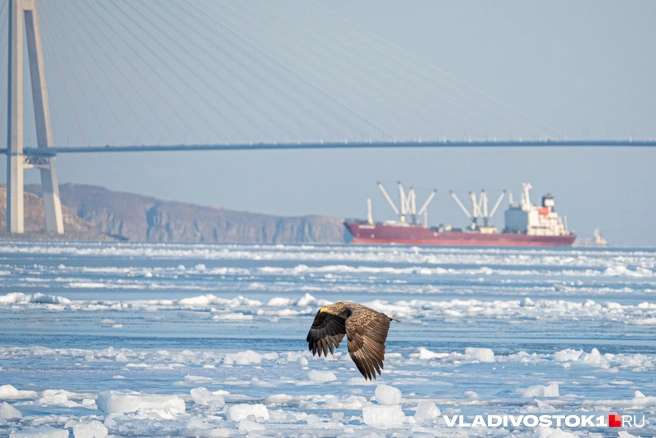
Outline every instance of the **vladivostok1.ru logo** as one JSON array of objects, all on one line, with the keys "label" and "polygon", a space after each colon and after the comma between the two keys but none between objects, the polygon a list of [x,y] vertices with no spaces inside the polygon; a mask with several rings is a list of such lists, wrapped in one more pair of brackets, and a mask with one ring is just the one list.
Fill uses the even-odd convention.
[{"label": "vladivostok1.ru logo", "polygon": [[632,428],[639,428],[644,427],[646,423],[644,416],[632,415],[608,414],[608,427],[617,428],[623,427]]},{"label": "vladivostok1.ru logo", "polygon": [[642,428],[647,424],[644,415],[626,415],[614,414],[602,415],[596,414],[582,415],[549,414],[535,415],[476,415],[471,419],[463,415],[442,415],[447,427],[463,427],[467,428],[474,427],[494,427],[533,428],[540,427],[595,428],[605,427],[618,428]]}]

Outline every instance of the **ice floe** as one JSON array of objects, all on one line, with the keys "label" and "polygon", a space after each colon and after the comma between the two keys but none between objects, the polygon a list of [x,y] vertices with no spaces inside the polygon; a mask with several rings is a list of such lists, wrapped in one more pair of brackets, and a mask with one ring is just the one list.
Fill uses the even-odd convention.
[{"label": "ice floe", "polygon": [[210,405],[217,408],[222,408],[225,404],[225,400],[222,395],[213,393],[203,387],[200,387],[189,390],[193,398],[194,402],[200,405]]},{"label": "ice floe", "polygon": [[425,402],[420,402],[417,406],[414,417],[416,423],[424,425],[431,424],[437,420],[441,414],[440,409],[432,402],[427,402],[423,401]]},{"label": "ice floe", "polygon": [[557,383],[553,383],[548,385],[534,385],[529,387],[522,391],[522,398],[547,397],[559,397],[559,388]]},{"label": "ice floe", "polygon": [[129,392],[107,391],[99,393],[97,401],[98,407],[106,414],[124,414],[122,413],[141,411],[147,412],[149,410],[158,413],[163,412],[169,415],[181,414],[185,412],[185,404],[183,399],[174,395],[164,395],[144,394],[136,392]]},{"label": "ice floe", "polygon": [[405,421],[406,417],[400,405],[369,405],[364,407],[362,411],[363,419],[365,424],[379,428],[388,428],[402,425]]},{"label": "ice floe", "polygon": [[479,348],[469,347],[465,349],[465,355],[469,356],[475,360],[482,362],[495,362],[495,356],[493,351],[489,348]]},{"label": "ice floe", "polygon": [[399,389],[389,385],[383,384],[378,384],[375,390],[375,395],[377,403],[383,405],[396,405],[401,403],[402,398],[402,394]]},{"label": "ice floe", "polygon": [[47,426],[43,426],[32,428],[26,428],[19,431],[13,432],[10,434],[10,438],[69,438],[69,431],[66,429],[60,429],[49,426],[45,425]]},{"label": "ice floe", "polygon": [[337,380],[337,378],[333,372],[329,371],[321,371],[313,370],[308,373],[308,378],[311,382],[319,384]]},{"label": "ice floe", "polygon": [[79,422],[73,426],[73,432],[74,438],[103,438],[107,437],[108,433],[108,429],[100,421],[94,420],[95,421],[83,422]]},{"label": "ice floe", "polygon": [[262,404],[237,404],[229,407],[227,413],[226,418],[230,421],[238,422],[242,420],[247,419],[250,417],[259,420],[267,420],[270,418],[268,410],[266,406]]},{"label": "ice floe", "polygon": [[224,360],[224,364],[229,365],[235,364],[239,365],[258,364],[262,362],[262,355],[251,350],[247,350],[247,351],[235,353],[226,354]]},{"label": "ice floe", "polygon": [[0,405],[0,418],[7,420],[18,419],[22,418],[22,415],[20,411],[11,405],[3,401]]},{"label": "ice floe", "polygon": [[30,390],[19,390],[9,384],[4,385],[0,386],[0,400],[9,400],[30,399],[37,398],[38,396],[37,392]]}]

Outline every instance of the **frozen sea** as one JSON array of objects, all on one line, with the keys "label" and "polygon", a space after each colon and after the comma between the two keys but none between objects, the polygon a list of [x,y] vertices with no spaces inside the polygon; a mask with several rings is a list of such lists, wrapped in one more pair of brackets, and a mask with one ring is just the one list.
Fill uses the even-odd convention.
[{"label": "frozen sea", "polygon": [[[292,246],[1,242],[0,247],[0,436],[265,436],[512,436],[525,437],[610,436],[651,436],[656,434],[656,249],[509,249],[328,246]],[[305,336],[320,305],[341,300],[360,302],[402,320],[390,327],[384,373],[373,383],[363,380],[342,345],[334,357],[316,358],[308,351]],[[530,427],[524,424],[495,427],[449,425],[445,418],[461,414],[466,424],[479,415],[612,415],[645,416],[642,427]]]}]

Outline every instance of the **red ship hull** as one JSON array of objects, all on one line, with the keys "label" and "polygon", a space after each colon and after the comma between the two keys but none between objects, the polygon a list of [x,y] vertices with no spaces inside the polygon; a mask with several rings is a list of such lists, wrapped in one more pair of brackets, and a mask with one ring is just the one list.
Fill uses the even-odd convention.
[{"label": "red ship hull", "polygon": [[477,232],[449,231],[440,231],[419,226],[405,225],[407,226],[377,224],[370,224],[366,222],[346,222],[345,225],[353,236],[352,244],[368,244],[372,245],[385,244],[416,245],[461,246],[542,246],[548,247],[559,246],[571,246],[577,237],[573,234],[558,236],[538,236],[522,234],[506,233],[485,234]]}]

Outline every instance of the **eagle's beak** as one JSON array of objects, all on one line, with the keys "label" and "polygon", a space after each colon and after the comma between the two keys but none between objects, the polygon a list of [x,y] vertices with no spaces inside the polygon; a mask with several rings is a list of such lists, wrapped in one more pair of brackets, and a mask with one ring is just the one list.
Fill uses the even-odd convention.
[{"label": "eagle's beak", "polygon": [[326,308],[325,307],[321,307],[323,308],[320,308],[319,312],[321,313],[326,312]]}]

